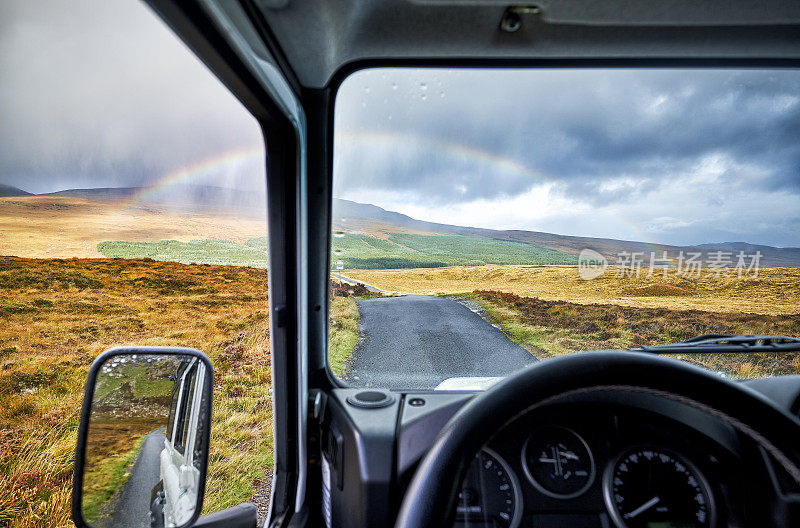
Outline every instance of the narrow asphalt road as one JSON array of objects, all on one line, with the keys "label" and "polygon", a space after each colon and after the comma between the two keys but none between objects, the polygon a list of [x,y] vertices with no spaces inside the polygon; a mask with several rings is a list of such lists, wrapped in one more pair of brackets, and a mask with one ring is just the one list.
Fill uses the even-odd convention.
[{"label": "narrow asphalt road", "polygon": [[404,389],[432,389],[447,378],[469,376],[505,376],[535,362],[535,358],[526,350],[510,341],[504,333],[487,322],[467,307],[453,299],[420,295],[359,300],[359,343],[354,351],[347,379],[352,385]]},{"label": "narrow asphalt road", "polygon": [[160,481],[160,454],[164,446],[165,435],[163,427],[150,433],[146,436],[137,456],[129,478],[118,496],[115,500],[114,509],[109,526],[131,528],[150,528],[150,504],[151,490]]}]

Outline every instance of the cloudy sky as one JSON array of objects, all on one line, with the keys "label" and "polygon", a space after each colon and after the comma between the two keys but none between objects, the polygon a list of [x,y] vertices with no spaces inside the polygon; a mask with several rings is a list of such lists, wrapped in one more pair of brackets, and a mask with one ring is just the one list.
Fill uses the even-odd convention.
[{"label": "cloudy sky", "polygon": [[[336,112],[335,193],[340,197],[375,204],[425,220],[494,228],[512,228],[683,244],[736,241],[800,247],[800,73],[789,71],[456,71],[396,69],[359,72],[348,79],[339,93]],[[262,136],[253,118],[141,2],[130,0],[13,0],[0,3],[0,181],[36,193],[79,187],[154,185],[183,170],[187,183],[213,184],[243,189],[263,189]]]},{"label": "cloudy sky", "polygon": [[791,71],[605,70],[450,71],[417,69],[386,69],[361,72],[347,79],[337,98],[335,168],[336,196],[372,203],[422,219],[461,225],[530,230],[680,244],[733,241],[800,247],[800,73]]},{"label": "cloudy sky", "polygon": [[[257,122],[142,1],[133,0],[5,0],[0,3],[0,171],[0,183],[14,185],[34,193],[81,187],[151,185],[178,171],[210,159],[225,158],[226,153],[258,151],[263,143]],[[195,182],[263,190],[263,152],[261,160],[237,158],[231,162],[214,165],[206,174],[197,176]]]}]

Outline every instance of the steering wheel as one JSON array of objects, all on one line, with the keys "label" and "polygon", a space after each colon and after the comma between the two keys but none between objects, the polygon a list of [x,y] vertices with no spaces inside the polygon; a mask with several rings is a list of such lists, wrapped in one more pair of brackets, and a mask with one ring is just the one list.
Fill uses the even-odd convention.
[{"label": "steering wheel", "polygon": [[745,386],[725,379],[711,372],[684,362],[641,353],[602,351],[564,356],[535,364],[502,381],[464,406],[445,426],[420,464],[402,502],[395,528],[437,528],[452,526],[459,487],[471,462],[482,447],[498,432],[517,418],[542,406],[568,396],[613,390],[652,394],[683,403],[711,414],[727,423],[762,447],[800,484],[800,421],[778,407],[764,396]]}]

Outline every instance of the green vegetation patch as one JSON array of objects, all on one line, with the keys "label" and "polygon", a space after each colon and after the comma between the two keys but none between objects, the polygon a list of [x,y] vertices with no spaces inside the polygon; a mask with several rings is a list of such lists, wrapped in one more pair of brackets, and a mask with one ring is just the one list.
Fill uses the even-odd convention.
[{"label": "green vegetation patch", "polygon": [[358,342],[358,331],[359,313],[355,297],[332,297],[330,308],[329,353],[329,363],[332,371],[338,378],[343,378],[347,372],[349,360]]},{"label": "green vegetation patch", "polygon": [[[332,263],[342,259],[346,269],[387,269],[432,268],[450,266],[479,266],[489,264],[546,265],[573,265],[577,263],[577,256],[520,242],[470,236],[448,236],[392,233],[387,239],[361,234],[348,233],[333,239]],[[106,257],[131,259],[138,258],[149,258],[159,261],[205,264],[223,264],[266,268],[268,263],[268,240],[265,236],[248,240],[244,245],[222,239],[209,239],[184,242],[173,240],[153,242],[107,241],[98,244],[97,250]],[[72,284],[81,284],[76,278],[72,278]],[[166,289],[175,289],[173,284]]]},{"label": "green vegetation patch", "polygon": [[577,256],[520,242],[493,239],[485,237],[405,234],[393,233],[387,239],[361,234],[346,233],[333,239],[332,245],[333,249],[332,262],[342,260],[346,269],[382,269],[427,268],[450,266],[478,266],[490,264],[539,265],[577,265]]},{"label": "green vegetation patch", "polygon": [[175,382],[169,379],[169,375],[176,372],[178,364],[178,360],[172,361],[165,360],[156,365],[147,365],[140,363],[133,363],[114,369],[113,375],[98,375],[93,400],[100,403],[108,396],[119,391],[125,387],[129,390],[131,397],[135,399],[169,399]]},{"label": "green vegetation patch", "polygon": [[392,234],[389,240],[416,251],[446,261],[448,265],[467,266],[493,264],[502,264],[521,265],[530,264],[573,265],[577,264],[577,256],[521,242],[493,239],[484,237],[466,236],[447,236],[404,234]]},{"label": "green vegetation patch", "polygon": [[343,260],[345,269],[397,269],[420,268],[430,268],[445,267],[449,265],[445,262],[434,260],[429,260],[389,257],[367,258],[353,258],[345,257],[340,259]]},{"label": "green vegetation patch", "polygon": [[97,250],[106,257],[131,259],[136,258],[149,258],[159,261],[172,261],[187,264],[195,263],[200,264],[235,265],[262,268],[267,268],[268,260],[266,238],[249,239],[244,245],[224,239],[208,239],[185,242],[174,240],[164,240],[157,242],[101,241],[97,246]]}]

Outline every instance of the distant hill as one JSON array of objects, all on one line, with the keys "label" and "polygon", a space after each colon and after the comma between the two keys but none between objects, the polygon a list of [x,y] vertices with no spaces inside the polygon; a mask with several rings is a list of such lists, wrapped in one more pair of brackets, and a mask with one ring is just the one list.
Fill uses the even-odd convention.
[{"label": "distant hill", "polygon": [[4,184],[0,184],[0,197],[28,196],[33,194],[13,186]]},{"label": "distant hill", "polygon": [[38,196],[58,196],[79,198],[103,201],[115,201],[132,197],[133,196],[144,189],[143,187],[120,187],[118,188],[97,188],[75,189],[69,189],[47,193],[42,193]]},{"label": "distant hill", "polygon": [[[574,264],[581,249],[593,249],[614,262],[620,253],[641,253],[646,260],[652,251],[659,253],[665,251],[673,258],[680,253],[726,251],[736,255],[740,250],[749,255],[759,251],[762,255],[760,265],[766,267],[800,267],[800,248],[779,248],[742,242],[707,243],[695,246],[676,246],[624,240],[573,236],[527,230],[496,230],[423,221],[373,205],[334,198],[332,223],[334,230],[343,231],[333,238],[334,260],[344,260],[347,268],[395,268],[493,264]],[[263,223],[266,213],[266,197],[263,193],[212,186],[180,184],[162,188],[130,187],[71,189],[36,196],[16,187],[0,184],[0,196],[65,197],[89,200],[102,209],[104,202],[141,204],[153,208],[153,215],[167,210],[180,215],[186,212],[199,212],[212,219],[226,217],[239,221],[245,218]],[[133,240],[121,233],[112,237],[110,233],[101,240]],[[257,237],[259,232],[253,231],[248,238]],[[216,238],[221,236],[219,230],[213,230]],[[51,208],[57,204],[39,204]]]},{"label": "distant hill", "polygon": [[164,188],[152,187],[126,187],[104,188],[70,189],[44,194],[42,196],[65,196],[100,201],[120,201],[135,199],[141,203],[159,205],[181,210],[190,208],[195,209],[199,208],[205,210],[209,209],[256,212],[265,211],[266,205],[266,195],[257,192],[240,190],[223,187],[199,185],[172,185]]},{"label": "distant hill", "polygon": [[613,261],[622,252],[644,254],[647,259],[652,251],[659,253],[666,250],[670,257],[697,251],[705,253],[716,251],[733,252],[733,259],[740,250],[749,255],[760,250],[762,256],[759,265],[766,267],[800,267],[800,248],[782,248],[738,242],[711,243],[694,246],[678,246],[612,239],[574,236],[523,230],[497,230],[451,225],[418,220],[403,214],[385,210],[377,206],[334,198],[333,211],[333,228],[350,233],[360,233],[385,238],[392,233],[408,233],[420,235],[455,235],[467,237],[483,237],[498,241],[519,242],[567,254],[576,255],[586,248],[595,250]]}]

